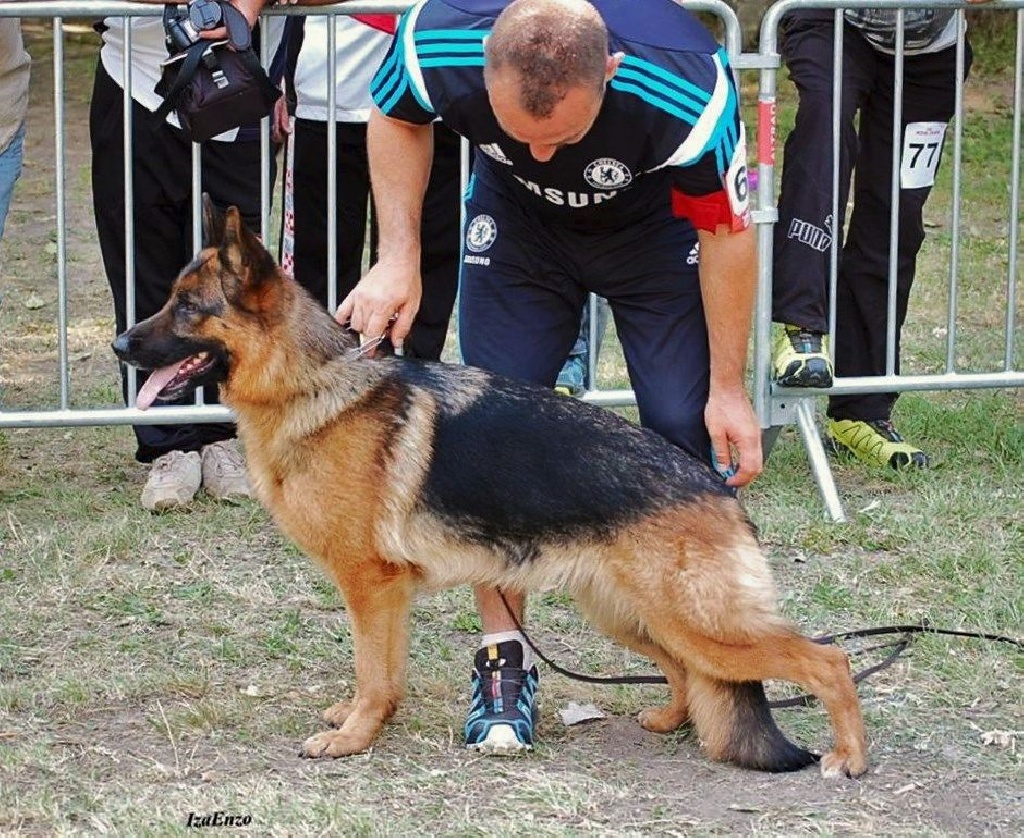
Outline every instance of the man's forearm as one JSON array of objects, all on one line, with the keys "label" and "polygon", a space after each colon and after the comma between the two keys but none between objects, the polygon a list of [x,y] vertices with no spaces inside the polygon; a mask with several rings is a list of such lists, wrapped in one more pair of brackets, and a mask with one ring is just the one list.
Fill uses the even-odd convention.
[{"label": "man's forearm", "polygon": [[[273,2],[273,0],[229,0],[229,2],[245,15],[250,24],[254,24],[263,8]],[[165,5],[168,0],[134,0],[134,2],[156,5]],[[188,0],[179,0],[184,4]]]},{"label": "man's forearm", "polygon": [[[228,0],[252,22],[256,19],[263,8],[273,5],[292,5],[315,6],[333,5],[348,1],[346,0]],[[168,0],[133,0],[136,2],[165,5]],[[189,0],[179,0],[184,3]]]},{"label": "man's forearm", "polygon": [[431,125],[417,125],[390,118],[373,107],[368,123],[367,142],[371,179],[378,223],[381,259],[401,261],[419,267],[422,207],[431,169],[433,149],[433,130]]},{"label": "man's forearm", "polygon": [[[292,5],[315,6],[334,5],[348,0],[229,0],[235,7],[245,15],[251,25],[255,23],[260,13],[265,7],[273,5]],[[135,2],[164,5],[168,0],[135,0]],[[181,0],[182,3],[188,0]]]},{"label": "man's forearm", "polygon": [[702,297],[709,336],[711,388],[744,386],[748,342],[757,282],[756,236],[752,227],[742,232],[713,234],[700,231],[700,277]]}]

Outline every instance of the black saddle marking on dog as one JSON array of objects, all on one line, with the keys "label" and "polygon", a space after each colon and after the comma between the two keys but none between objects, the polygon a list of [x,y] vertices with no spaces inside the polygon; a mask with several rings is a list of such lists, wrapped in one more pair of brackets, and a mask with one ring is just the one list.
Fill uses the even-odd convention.
[{"label": "black saddle marking on dog", "polygon": [[423,491],[425,502],[473,541],[494,546],[515,562],[527,562],[537,555],[543,542],[569,542],[584,537],[608,540],[624,525],[677,504],[692,502],[701,497],[732,495],[708,464],[701,463],[654,432],[637,427],[609,411],[560,396],[547,389],[486,374],[486,388],[468,404],[460,403],[458,367],[403,363],[399,374],[407,383],[433,392],[443,406],[436,419],[434,457]]}]

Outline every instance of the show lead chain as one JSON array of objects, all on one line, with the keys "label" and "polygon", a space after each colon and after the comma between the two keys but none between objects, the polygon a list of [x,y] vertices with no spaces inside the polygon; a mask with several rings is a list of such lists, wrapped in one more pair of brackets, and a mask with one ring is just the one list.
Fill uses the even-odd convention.
[{"label": "show lead chain", "polygon": [[[892,625],[851,630],[812,638],[814,642],[825,645],[835,644],[837,640],[898,634],[903,635],[894,642],[875,645],[848,653],[855,656],[887,648],[894,649],[880,662],[857,672],[853,677],[854,683],[859,683],[870,676],[891,666],[912,643],[913,635],[921,633],[974,638],[1010,644],[1024,649],[1024,641],[1007,636],[977,631],[956,630],[933,627],[924,621],[920,624]],[[540,650],[527,633],[509,605],[503,591],[498,591],[509,615],[529,647],[547,666],[557,673],[576,681],[600,684],[667,684],[666,678],[662,675],[593,676],[575,672],[562,667],[550,659]],[[768,703],[774,709],[812,705],[817,699],[808,693]]]}]

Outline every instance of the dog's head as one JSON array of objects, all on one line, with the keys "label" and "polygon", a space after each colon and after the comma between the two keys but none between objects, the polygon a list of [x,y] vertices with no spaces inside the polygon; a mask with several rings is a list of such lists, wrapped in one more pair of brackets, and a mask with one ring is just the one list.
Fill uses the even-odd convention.
[{"label": "dog's head", "polygon": [[226,381],[242,347],[236,335],[258,331],[270,307],[266,298],[282,291],[277,265],[256,236],[248,230],[234,206],[221,215],[207,196],[203,196],[204,249],[178,275],[166,304],[159,312],[129,329],[114,340],[112,347],[119,360],[152,372],[137,396],[137,406],[144,410],[155,401],[176,400],[202,385]]}]

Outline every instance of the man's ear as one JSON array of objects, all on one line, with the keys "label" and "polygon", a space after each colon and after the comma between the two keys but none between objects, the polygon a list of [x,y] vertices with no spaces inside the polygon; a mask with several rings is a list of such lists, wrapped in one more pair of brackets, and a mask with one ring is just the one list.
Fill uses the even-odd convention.
[{"label": "man's ear", "polygon": [[204,192],[202,196],[202,215],[203,219],[202,230],[202,247],[220,247],[224,234],[224,218],[214,205],[208,193]]},{"label": "man's ear", "polygon": [[624,53],[620,52],[609,55],[606,61],[605,78],[605,83],[609,83],[615,75],[624,57]]}]

